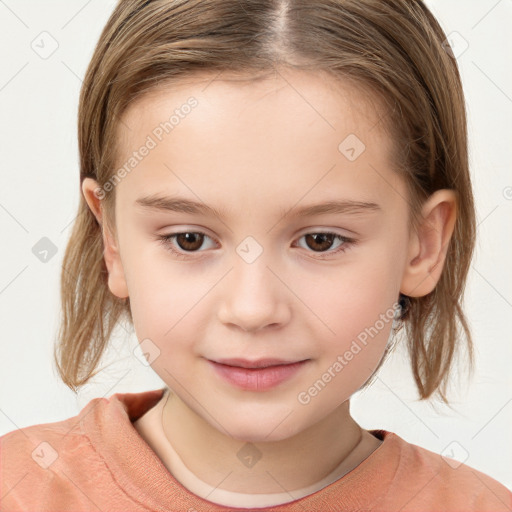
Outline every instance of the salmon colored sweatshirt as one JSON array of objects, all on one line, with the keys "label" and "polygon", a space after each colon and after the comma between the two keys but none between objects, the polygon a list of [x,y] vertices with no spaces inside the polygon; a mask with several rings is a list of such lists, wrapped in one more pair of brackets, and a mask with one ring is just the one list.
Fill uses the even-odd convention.
[{"label": "salmon colored sweatshirt", "polygon": [[512,511],[512,492],[491,477],[472,468],[410,443],[393,433],[385,430],[368,431],[383,441],[364,461],[339,479],[315,492],[284,504],[262,508],[239,508],[223,506],[196,495],[177,481],[135,428],[132,423],[157,404],[164,394],[164,388],[140,393],[117,393],[108,398],[94,398],[77,415],[62,421],[31,426],[8,433],[0,438],[1,459],[0,476],[1,485],[0,508],[1,512],[20,511],[83,512],[87,511],[120,512],[150,511],[227,512],[234,510],[253,510],[282,512],[375,511],[423,511]]}]

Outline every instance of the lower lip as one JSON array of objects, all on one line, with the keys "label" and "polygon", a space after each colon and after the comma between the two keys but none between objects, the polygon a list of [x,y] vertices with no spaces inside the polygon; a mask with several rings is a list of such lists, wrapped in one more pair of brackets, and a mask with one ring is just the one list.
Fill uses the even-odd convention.
[{"label": "lower lip", "polygon": [[241,389],[253,391],[264,391],[275,387],[287,380],[297,373],[305,364],[308,360],[291,364],[274,366],[265,368],[255,369],[250,369],[225,365],[211,361],[209,361],[210,364],[218,374],[231,384]]}]

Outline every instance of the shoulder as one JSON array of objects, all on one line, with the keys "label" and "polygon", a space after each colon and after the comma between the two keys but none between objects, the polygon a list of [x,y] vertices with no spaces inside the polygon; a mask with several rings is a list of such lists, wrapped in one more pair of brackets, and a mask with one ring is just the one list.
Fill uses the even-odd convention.
[{"label": "shoulder", "polygon": [[35,425],[15,430],[0,437],[0,452],[2,473],[0,494],[2,498],[0,510],[27,510],[41,503],[49,503],[59,495],[69,495],[74,484],[65,476],[73,473],[75,479],[78,471],[82,471],[84,479],[90,478],[91,472],[105,472],[104,465],[81,426],[80,417],[76,416],[58,422]]},{"label": "shoulder", "polygon": [[[400,460],[393,483],[396,493],[401,496],[403,501],[403,512],[410,510],[438,510],[453,511],[457,510],[474,511],[510,511],[512,507],[512,492],[502,484],[488,475],[468,465],[408,442],[395,435],[396,441],[400,449]],[[394,493],[392,488],[389,493]]]},{"label": "shoulder", "polygon": [[[108,398],[93,398],[76,416],[57,422],[35,425],[13,431],[0,437],[0,468],[1,472],[0,509],[6,512],[33,510],[46,511],[67,510],[149,510],[141,501],[141,480],[152,482],[154,473],[160,471],[168,478],[158,458],[134,428],[132,423],[162,397],[163,389],[138,393],[117,393]],[[150,502],[152,497],[144,494],[144,500]]]}]

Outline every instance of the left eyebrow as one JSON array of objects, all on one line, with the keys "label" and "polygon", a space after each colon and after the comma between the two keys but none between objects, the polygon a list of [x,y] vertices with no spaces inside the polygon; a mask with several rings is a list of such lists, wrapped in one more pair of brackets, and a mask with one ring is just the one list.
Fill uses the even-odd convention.
[{"label": "left eyebrow", "polygon": [[[220,218],[224,218],[226,212],[207,205],[203,203],[175,196],[167,197],[155,194],[139,198],[134,203],[143,208],[147,209],[169,211],[180,213],[199,214],[214,216]],[[381,211],[381,207],[377,203],[369,202],[346,200],[341,201],[332,201],[304,206],[281,211],[281,217],[290,216],[304,217],[325,214],[347,214],[354,215]]]},{"label": "left eyebrow", "polygon": [[312,216],[330,213],[331,214],[360,214],[381,211],[381,207],[376,203],[359,201],[345,200],[343,201],[331,201],[302,207],[290,210],[286,215],[294,215],[300,217]]}]

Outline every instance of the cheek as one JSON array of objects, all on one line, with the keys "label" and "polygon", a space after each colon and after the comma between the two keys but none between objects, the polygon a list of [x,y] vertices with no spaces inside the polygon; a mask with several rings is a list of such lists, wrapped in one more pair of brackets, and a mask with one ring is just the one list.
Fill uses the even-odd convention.
[{"label": "cheek", "polygon": [[184,282],[184,278],[177,275],[163,279],[154,266],[150,271],[142,274],[142,278],[134,283],[133,295],[130,300],[134,329],[142,350],[152,354],[151,367],[162,380],[170,385],[187,381],[190,373],[190,366],[196,357],[195,344],[196,336],[200,336],[197,317],[200,307],[198,303],[199,291],[195,294],[190,285]]},{"label": "cheek", "polygon": [[186,328],[186,326],[194,316],[193,309],[198,300],[199,293],[194,293],[190,284],[186,285],[178,279],[170,279],[166,282],[163,278],[153,280],[146,272],[146,280],[135,285],[131,291],[130,301],[135,329],[139,339],[148,337],[155,340],[155,343],[164,344]]},{"label": "cheek", "polygon": [[133,252],[131,258],[126,258],[128,273],[127,278],[134,329],[139,342],[148,338],[155,344],[162,357],[154,361],[153,368],[160,374],[159,369],[163,363],[174,373],[178,369],[173,366],[174,360],[177,364],[185,359],[194,357],[194,342],[204,336],[199,327],[207,325],[205,318],[208,293],[218,280],[218,276],[200,276],[197,267],[166,261],[163,249]]},{"label": "cheek", "polygon": [[158,340],[165,338],[165,334],[169,331],[178,320],[186,314],[187,294],[192,292],[190,286],[184,286],[183,280],[176,268],[166,264],[158,253],[164,248],[155,250],[148,241],[138,244],[134,242],[123,248],[123,266],[130,298],[130,303],[135,331],[139,340],[147,338]]},{"label": "cheek", "polygon": [[374,295],[367,295],[360,293],[352,300],[351,313],[339,313],[333,316],[332,328],[335,333],[321,339],[318,345],[318,364],[315,373],[310,380],[310,385],[320,390],[328,388],[317,403],[329,408],[333,401],[340,403],[359,390],[373,373],[381,361],[390,338],[394,315],[393,300],[386,300],[386,293],[382,293],[377,300]]},{"label": "cheek", "polygon": [[[385,252],[384,248],[375,246],[370,252],[370,256],[359,253],[357,259],[347,260],[347,264],[318,273],[313,278],[300,282],[297,291],[297,296],[305,298],[304,302],[311,314],[317,317],[319,328],[319,334],[331,341],[350,339],[357,336],[360,331],[371,326],[379,319],[381,314],[388,312],[397,298],[400,285],[399,273],[394,262],[395,257],[392,251]],[[372,254],[379,254],[374,258]]]},{"label": "cheek", "polygon": [[[315,286],[302,289],[302,296],[308,297],[307,305],[318,317],[314,322],[319,326],[317,338],[318,342],[316,355],[321,358],[318,377],[323,379],[322,374],[327,371],[336,375],[334,389],[354,392],[363,384],[380,362],[388,341],[393,323],[394,305],[398,298],[400,283],[399,266],[395,264],[396,256],[395,249],[381,241],[374,243],[371,251],[355,260],[333,272],[315,280]],[[324,377],[329,380],[329,374]]]}]

